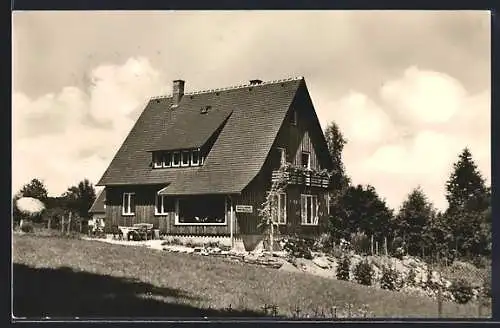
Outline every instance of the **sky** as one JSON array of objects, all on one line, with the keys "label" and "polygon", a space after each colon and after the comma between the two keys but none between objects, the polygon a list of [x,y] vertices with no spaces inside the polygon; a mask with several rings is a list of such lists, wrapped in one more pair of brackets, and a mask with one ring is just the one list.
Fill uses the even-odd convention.
[{"label": "sky", "polygon": [[445,184],[462,149],[467,146],[487,183],[491,183],[490,113],[491,87],[490,12],[485,11],[207,11],[49,12],[14,12],[12,20],[13,78],[12,82],[13,194],[34,177],[43,180],[50,195],[59,195],[85,177],[97,183],[150,98],[171,93],[172,79],[186,80],[186,92],[244,84],[253,79],[272,80],[301,76],[305,79],[322,127],[334,120],[348,141],[343,153],[344,164],[354,184],[372,185],[391,208],[398,209],[410,191],[419,185],[437,209],[446,209]]}]

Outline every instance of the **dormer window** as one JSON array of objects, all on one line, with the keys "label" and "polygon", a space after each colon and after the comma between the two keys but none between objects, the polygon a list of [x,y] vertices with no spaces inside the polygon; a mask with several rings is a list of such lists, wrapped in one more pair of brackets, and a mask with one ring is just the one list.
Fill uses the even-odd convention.
[{"label": "dormer window", "polygon": [[183,151],[181,152],[182,156],[181,166],[185,167],[190,165],[190,151]]},{"label": "dormer window", "polygon": [[204,159],[201,152],[199,148],[194,149],[186,149],[175,151],[163,151],[153,152],[152,156],[153,158],[152,162],[155,169],[162,168],[167,168],[188,167],[199,166],[203,165]]},{"label": "dormer window", "polygon": [[154,154],[153,155],[153,167],[156,168],[161,168],[162,166],[162,159],[161,154],[157,153],[156,153]]},{"label": "dormer window", "polygon": [[193,150],[191,154],[191,165],[194,166],[198,166],[200,161],[199,154],[199,150],[197,149],[195,150]]},{"label": "dormer window", "polygon": [[177,151],[173,153],[172,166],[173,167],[179,167],[180,165],[180,153],[181,152]]},{"label": "dormer window", "polygon": [[172,163],[172,154],[169,152],[165,152],[167,153],[163,153],[162,159],[162,167],[166,168],[171,167]]}]

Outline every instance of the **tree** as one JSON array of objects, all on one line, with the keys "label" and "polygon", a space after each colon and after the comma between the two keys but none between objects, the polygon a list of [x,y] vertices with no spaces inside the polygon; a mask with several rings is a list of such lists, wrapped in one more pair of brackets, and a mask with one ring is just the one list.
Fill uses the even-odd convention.
[{"label": "tree", "polygon": [[395,226],[397,234],[404,239],[407,245],[407,250],[410,255],[416,255],[421,254],[422,249],[430,239],[422,233],[424,232],[435,215],[435,211],[432,204],[428,200],[421,188],[417,187],[411,191],[407,198],[403,203],[395,220]]},{"label": "tree", "polygon": [[76,186],[70,186],[63,196],[66,202],[68,208],[75,212],[79,217],[84,218],[89,218],[89,210],[96,198],[96,195],[94,187],[89,181],[88,179],[85,179]]},{"label": "tree", "polygon": [[23,186],[21,190],[19,192],[20,197],[29,197],[36,198],[43,202],[45,202],[48,196],[48,193],[46,188],[44,184],[41,180],[35,178],[31,180],[31,182]]},{"label": "tree", "polygon": [[468,148],[464,148],[464,149],[459,156],[459,160],[453,165],[453,171],[446,184],[446,198],[449,205],[448,212],[452,213],[457,211],[464,210],[468,212],[474,211],[484,211],[488,207],[490,195],[489,188],[486,188],[485,181],[472,158],[472,156]]},{"label": "tree", "polygon": [[390,231],[389,229],[393,214],[391,209],[389,209],[384,200],[381,200],[374,187],[369,185],[365,188],[361,185],[357,185],[356,187],[352,186],[348,187],[345,193],[342,194],[339,200],[339,206],[335,210],[330,219],[330,232],[337,238],[347,238],[353,233],[358,232],[362,232],[369,236],[374,234],[374,237],[379,238],[386,236]]},{"label": "tree", "polygon": [[[48,193],[46,188],[44,184],[40,179],[34,178],[29,183],[24,185],[21,189],[13,198],[13,220],[17,222],[23,219],[28,219],[28,216],[23,213],[18,209],[17,204],[17,200],[23,197],[30,197],[35,198],[45,203],[48,197]],[[41,214],[36,216],[32,216],[31,218],[37,221],[41,219]]]},{"label": "tree", "polygon": [[324,132],[328,148],[329,153],[333,163],[332,176],[332,181],[334,181],[336,186],[340,186],[339,190],[345,189],[349,185],[350,181],[349,177],[345,173],[345,167],[342,160],[342,153],[344,148],[347,143],[347,139],[343,136],[337,124],[332,121],[327,126]]},{"label": "tree", "polygon": [[488,217],[488,209],[491,205],[491,190],[485,185],[485,180],[482,176],[477,167],[468,148],[465,148],[459,155],[458,161],[454,163],[453,170],[446,184],[446,197],[449,205],[445,215],[454,240],[452,247],[461,255],[482,254],[487,253],[488,235],[491,230],[491,213]]}]

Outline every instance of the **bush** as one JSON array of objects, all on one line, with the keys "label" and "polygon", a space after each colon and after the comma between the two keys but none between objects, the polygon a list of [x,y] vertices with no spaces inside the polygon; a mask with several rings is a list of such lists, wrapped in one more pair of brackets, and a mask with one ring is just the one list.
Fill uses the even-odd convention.
[{"label": "bush", "polygon": [[310,241],[306,241],[305,239],[301,238],[291,238],[285,240],[283,248],[291,257],[298,258],[312,259],[312,256],[310,246]]},{"label": "bush", "polygon": [[454,297],[457,303],[461,304],[465,304],[467,303],[472,299],[473,295],[473,289],[471,285],[464,279],[460,279],[453,281],[450,287],[450,291]]},{"label": "bush", "polygon": [[398,271],[392,268],[388,267],[383,267],[381,280],[380,283],[382,289],[393,290],[399,290],[400,286],[398,282],[399,278],[398,275],[399,275]]},{"label": "bush", "polygon": [[344,255],[339,262],[337,267],[336,274],[337,279],[347,281],[349,281],[349,272],[351,261],[349,257]]},{"label": "bush", "polygon": [[366,234],[362,233],[355,233],[351,235],[351,243],[352,247],[357,254],[368,254],[370,251],[370,239]]},{"label": "bush", "polygon": [[360,284],[364,285],[368,285],[368,286],[372,284],[373,275],[374,273],[373,269],[371,265],[368,261],[365,260],[360,262],[356,265],[354,272],[354,277],[356,281]]},{"label": "bush", "polygon": [[34,227],[32,222],[30,221],[23,220],[21,223],[20,228],[21,231],[27,233],[33,233],[34,231]]},{"label": "bush", "polygon": [[319,251],[328,252],[332,250],[333,246],[333,242],[331,237],[329,234],[323,233],[315,241],[312,248],[315,251]]},{"label": "bush", "polygon": [[414,268],[410,268],[410,269],[406,278],[406,284],[409,286],[416,286],[416,273]]}]

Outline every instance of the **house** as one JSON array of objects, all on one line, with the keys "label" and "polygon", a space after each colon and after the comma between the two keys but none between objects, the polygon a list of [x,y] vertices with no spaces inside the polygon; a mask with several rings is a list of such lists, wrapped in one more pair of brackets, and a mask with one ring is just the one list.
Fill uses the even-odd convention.
[{"label": "house", "polygon": [[106,193],[104,188],[97,196],[90,209],[89,208],[89,213],[91,217],[92,218],[88,221],[88,225],[93,227],[97,224],[102,226],[105,224],[106,210],[105,211],[106,205],[105,206]]},{"label": "house", "polygon": [[130,226],[137,223],[152,223],[162,234],[181,236],[219,236],[243,243],[246,249],[253,249],[263,238],[259,211],[281,165],[287,162],[299,171],[287,172],[288,185],[276,198],[277,213],[275,217],[281,234],[297,233],[315,236],[323,230],[327,221],[329,180],[320,174],[320,170],[331,170],[332,164],[327,145],[304,79],[302,77],[268,82],[253,80],[244,85],[205,91],[185,93],[185,81],[174,80],[172,96],[151,98],[97,185],[106,188],[105,226]]}]

